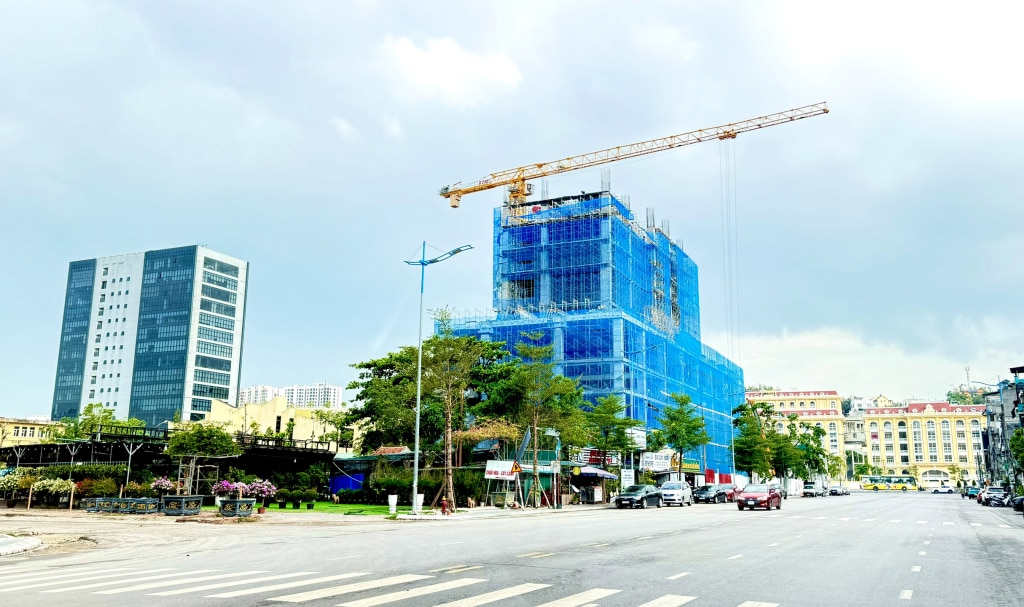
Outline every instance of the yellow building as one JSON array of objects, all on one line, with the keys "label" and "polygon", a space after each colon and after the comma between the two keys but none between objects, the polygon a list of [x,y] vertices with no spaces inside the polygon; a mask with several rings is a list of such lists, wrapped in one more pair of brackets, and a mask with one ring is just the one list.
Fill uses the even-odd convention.
[{"label": "yellow building", "polygon": [[45,433],[46,429],[54,423],[48,420],[40,420],[9,418],[0,417],[0,448],[7,447],[41,443]]},{"label": "yellow building", "polygon": [[869,463],[882,469],[883,474],[914,474],[916,466],[917,480],[924,486],[953,485],[960,478],[969,482],[980,481],[984,460],[981,434],[986,422],[984,405],[959,405],[946,402],[914,402],[903,405],[867,408],[864,412],[864,425]]},{"label": "yellow building", "polygon": [[835,390],[817,391],[790,391],[760,390],[745,393],[748,402],[764,402],[773,405],[778,419],[777,426],[780,431],[784,431],[786,425],[783,419],[795,413],[801,421],[821,428],[826,431],[822,442],[824,448],[845,460],[845,419],[842,413],[842,398]]},{"label": "yellow building", "polygon": [[[315,416],[316,409],[305,406],[299,407],[289,404],[285,396],[278,396],[264,403],[250,403],[233,406],[224,401],[213,399],[210,411],[204,420],[216,423],[224,424],[227,431],[233,434],[241,432],[249,434],[259,433],[263,434],[288,432],[289,423],[293,423],[289,437],[297,441],[317,441],[329,432],[333,432],[334,428],[318,421]],[[337,444],[332,442],[331,449],[338,452]]]}]

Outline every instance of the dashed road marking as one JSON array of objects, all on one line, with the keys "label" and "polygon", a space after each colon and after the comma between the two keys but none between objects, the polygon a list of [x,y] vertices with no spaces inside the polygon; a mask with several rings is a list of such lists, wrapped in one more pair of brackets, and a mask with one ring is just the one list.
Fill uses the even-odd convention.
[{"label": "dashed road marking", "polygon": [[643,604],[638,607],[677,607],[696,599],[697,597],[681,595],[675,595],[669,594]]},{"label": "dashed road marking", "polygon": [[931,542],[927,540],[922,543],[925,545],[930,545]]},{"label": "dashed road marking", "polygon": [[819,517],[814,517],[813,521],[814,520],[824,520],[828,517],[821,516]]},{"label": "dashed road marking", "polygon": [[537,607],[583,607],[586,605],[592,604],[591,601],[600,599],[621,592],[621,590],[596,588],[566,597],[542,604]]},{"label": "dashed road marking", "polygon": [[887,521],[890,523],[899,523],[903,521],[900,519],[894,519]]},{"label": "dashed road marking", "polygon": [[352,593],[422,580],[432,577],[427,575],[407,574],[372,580],[352,583],[339,586],[325,588],[289,595],[274,597],[267,600],[271,601],[296,603]]},{"label": "dashed road marking", "polygon": [[740,554],[739,554],[730,557],[729,556],[727,560],[734,560],[738,559],[743,558],[744,555]]},{"label": "dashed road marking", "polygon": [[436,569],[428,571],[432,573],[444,572],[465,567],[466,565],[459,564],[461,565],[454,565]]},{"label": "dashed road marking", "polygon": [[924,521],[918,520],[920,521],[916,521],[916,524],[927,524],[928,521]]},{"label": "dashed road marking", "polygon": [[422,596],[484,582],[487,580],[472,578],[462,578],[441,583],[400,591],[385,594],[340,604],[345,607],[369,607],[398,601],[414,597]]},{"label": "dashed road marking", "polygon": [[774,542],[776,543],[769,544],[768,547],[774,547],[780,545],[780,543],[778,542]]},{"label": "dashed road marking", "polygon": [[942,523],[944,524],[942,525],[951,525],[949,526],[956,524],[953,522],[946,521]]},{"label": "dashed road marking", "polygon": [[925,551],[919,551],[918,554],[920,556],[926,556],[927,552]]},{"label": "dashed road marking", "polygon": [[913,592],[912,590],[904,590],[902,591],[901,591],[898,597],[900,599],[904,599],[908,600],[912,598]]},{"label": "dashed road marking", "polygon": [[869,519],[864,519],[864,522],[874,522],[878,520],[876,519],[873,518]]},{"label": "dashed road marking", "polygon": [[495,591],[439,605],[436,607],[474,607],[527,593],[549,587],[551,585],[545,584],[538,584],[526,583]]},{"label": "dashed road marking", "polygon": [[537,559],[538,558],[544,558],[549,557],[554,555],[556,553],[540,553],[542,554],[538,554],[528,557],[529,558]]},{"label": "dashed road marking", "polygon": [[448,570],[445,574],[454,574],[483,568],[483,565],[476,565],[474,566],[470,566]]},{"label": "dashed road marking", "polygon": [[970,526],[974,527],[978,527],[983,526],[982,524],[978,523],[972,523],[974,522],[970,523]]},{"label": "dashed road marking", "polygon": [[548,554],[541,551],[537,551],[539,552],[534,552],[518,555],[517,554],[517,558],[530,558],[541,555],[546,554]]},{"label": "dashed road marking", "polygon": [[666,579],[671,580],[673,580],[681,578],[691,574],[688,572],[683,572],[681,573],[675,574],[667,577]]},{"label": "dashed road marking", "polygon": [[779,605],[778,603],[762,602],[751,601],[747,601],[741,604],[737,607],[778,607]]},{"label": "dashed road marking", "polygon": [[1010,525],[1003,524],[999,524],[1001,525],[997,525],[1001,528],[1010,528]]},{"label": "dashed road marking", "polygon": [[922,568],[921,566],[912,566],[911,568],[911,572],[920,572]]}]

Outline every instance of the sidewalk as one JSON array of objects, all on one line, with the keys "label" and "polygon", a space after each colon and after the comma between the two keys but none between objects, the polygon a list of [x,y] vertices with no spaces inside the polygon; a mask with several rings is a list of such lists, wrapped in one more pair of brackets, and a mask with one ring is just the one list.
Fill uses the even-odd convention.
[{"label": "sidewalk", "polygon": [[15,537],[0,534],[0,557],[6,556],[32,550],[40,546],[41,543],[39,539],[32,537]]},{"label": "sidewalk", "polygon": [[594,504],[592,505],[571,505],[559,509],[547,508],[537,508],[505,509],[497,507],[486,506],[471,508],[460,508],[456,514],[446,515],[441,515],[440,510],[436,509],[418,515],[408,514],[397,515],[397,520],[405,521],[472,520],[494,518],[511,518],[563,514],[581,514],[595,512],[614,507],[610,504]]}]

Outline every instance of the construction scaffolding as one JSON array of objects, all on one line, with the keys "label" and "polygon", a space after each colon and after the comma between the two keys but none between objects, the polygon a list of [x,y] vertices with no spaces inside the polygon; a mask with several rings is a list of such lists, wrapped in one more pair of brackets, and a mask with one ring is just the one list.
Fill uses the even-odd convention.
[{"label": "construction scaffolding", "polygon": [[700,341],[700,315],[697,266],[678,243],[671,240],[667,222],[656,228],[653,212],[648,209],[644,225],[636,221],[628,205],[607,191],[537,201],[526,214],[513,212],[507,205],[494,209],[493,312],[485,315],[456,315],[452,326],[456,333],[507,343],[513,353],[524,332],[541,332],[543,345],[552,345],[558,371],[581,382],[589,401],[612,393],[623,396],[627,416],[642,421],[649,430],[659,428],[658,418],[671,400],[669,393],[688,393],[704,417],[713,442],[695,456],[705,463],[706,469],[731,470],[731,410],[744,399],[742,369]]}]

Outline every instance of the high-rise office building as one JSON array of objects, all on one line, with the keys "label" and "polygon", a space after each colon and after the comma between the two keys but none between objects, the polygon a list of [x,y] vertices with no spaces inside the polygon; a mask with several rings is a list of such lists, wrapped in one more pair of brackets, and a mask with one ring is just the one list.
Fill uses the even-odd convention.
[{"label": "high-rise office building", "polygon": [[244,324],[248,263],[198,245],[77,261],[70,263],[51,417],[55,420],[77,416],[88,403],[101,403],[114,409],[118,418],[131,417],[142,419],[152,428],[179,415],[182,420],[203,419],[214,397],[234,404],[238,395]]}]

